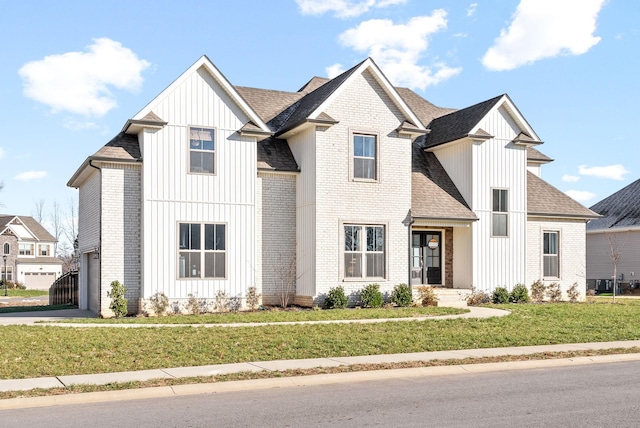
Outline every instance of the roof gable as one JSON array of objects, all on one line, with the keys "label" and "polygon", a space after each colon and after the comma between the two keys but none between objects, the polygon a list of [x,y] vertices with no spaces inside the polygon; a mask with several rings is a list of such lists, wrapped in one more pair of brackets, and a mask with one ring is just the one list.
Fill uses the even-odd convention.
[{"label": "roof gable", "polygon": [[2,230],[0,234],[4,234],[10,231],[10,233],[18,238],[18,240],[35,241],[57,242],[54,236],[49,233],[43,226],[32,217],[28,216],[6,216],[0,216],[0,226],[2,226]]},{"label": "roof gable", "polygon": [[145,117],[154,109],[156,105],[190,76],[202,68],[208,72],[220,86],[230,97],[233,102],[245,113],[250,120],[264,132],[271,132],[265,123],[260,117],[222,73],[215,66],[205,54],[183,73],[132,118],[135,121],[141,120]]},{"label": "roof gable", "polygon": [[591,230],[630,227],[640,226],[640,205],[636,202],[640,196],[640,179],[635,181],[592,206],[591,210],[596,212],[602,216],[601,218],[594,220],[588,224],[587,229]]}]

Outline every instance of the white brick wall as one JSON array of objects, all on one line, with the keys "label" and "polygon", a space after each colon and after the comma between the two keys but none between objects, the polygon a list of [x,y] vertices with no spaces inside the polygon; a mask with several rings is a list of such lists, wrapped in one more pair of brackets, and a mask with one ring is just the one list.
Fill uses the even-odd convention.
[{"label": "white brick wall", "polygon": [[[583,220],[529,218],[527,224],[527,287],[537,280],[542,279],[545,286],[555,282],[560,284],[564,300],[568,299],[566,292],[573,284],[577,282],[581,300],[584,300],[586,291],[586,253],[585,249],[586,233],[586,224]],[[559,259],[560,279],[543,279],[543,235],[544,231],[559,231]]]}]

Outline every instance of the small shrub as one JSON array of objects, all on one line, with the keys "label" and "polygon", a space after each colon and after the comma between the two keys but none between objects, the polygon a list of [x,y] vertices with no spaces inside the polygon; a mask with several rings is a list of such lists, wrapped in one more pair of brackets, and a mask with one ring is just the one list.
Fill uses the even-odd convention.
[{"label": "small shrub", "polygon": [[572,286],[567,290],[567,295],[571,303],[577,303],[580,296],[580,294],[578,290],[578,285],[575,281]]},{"label": "small shrub", "polygon": [[418,293],[418,298],[417,302],[422,306],[438,306],[438,299],[434,292],[433,287],[429,286],[420,286],[415,289]]},{"label": "small shrub", "polygon": [[235,312],[239,311],[242,306],[242,297],[240,296],[234,296],[229,298],[228,303],[228,309],[233,312]]},{"label": "small shrub", "polygon": [[412,291],[410,286],[404,283],[395,286],[391,294],[391,301],[398,306],[402,307],[406,307],[412,304]]},{"label": "small shrub", "polygon": [[152,309],[155,315],[160,316],[164,315],[169,304],[168,298],[165,294],[160,292],[157,292],[151,296],[149,300]]},{"label": "small shrub", "polygon": [[368,308],[382,308],[384,301],[383,296],[379,289],[379,284],[369,284],[361,291],[360,296],[362,303],[363,307]]},{"label": "small shrub", "polygon": [[561,301],[562,297],[562,292],[560,288],[560,284],[555,282],[547,286],[547,288],[546,293],[549,298],[550,301],[554,303]]},{"label": "small shrub", "polygon": [[341,309],[347,307],[348,299],[342,286],[338,286],[330,288],[324,301],[324,307],[327,309]]},{"label": "small shrub", "polygon": [[493,291],[492,296],[492,303],[497,304],[504,304],[509,303],[509,294],[508,290],[504,287],[498,287]]},{"label": "small shrub", "polygon": [[538,280],[531,284],[531,298],[536,302],[543,302],[546,290],[546,288],[544,284],[543,284],[541,280]]},{"label": "small shrub", "polygon": [[118,318],[126,316],[128,312],[127,308],[127,304],[128,300],[124,297],[126,292],[126,288],[125,285],[116,280],[111,283],[111,291],[108,291],[107,294],[111,299],[111,303],[109,309],[113,310],[115,317]]},{"label": "small shrub", "polygon": [[0,288],[4,289],[6,287],[7,290],[14,289],[24,290],[28,287],[18,282],[14,282],[9,280],[3,280],[1,281],[0,282]]},{"label": "small shrub", "polygon": [[491,296],[483,291],[472,288],[472,292],[467,298],[467,305],[472,306],[477,306],[482,304],[486,304],[491,302]]},{"label": "small shrub", "polygon": [[229,298],[227,293],[223,290],[218,290],[215,297],[214,306],[214,310],[218,312],[227,312],[229,309]]},{"label": "small shrub", "polygon": [[590,296],[591,297],[596,296],[596,291],[593,289],[588,289],[586,292],[586,296]]},{"label": "small shrub", "polygon": [[529,296],[527,288],[524,284],[516,284],[513,289],[509,296],[509,301],[512,303],[529,303]]},{"label": "small shrub", "polygon": [[260,303],[261,294],[257,293],[257,291],[256,287],[249,287],[247,292],[246,299],[246,304],[248,308],[252,311],[255,311],[258,307]]},{"label": "small shrub", "polygon": [[194,294],[188,294],[188,300],[186,304],[186,308],[189,313],[194,315],[198,315],[202,314],[205,310],[206,302],[204,299],[198,299]]}]

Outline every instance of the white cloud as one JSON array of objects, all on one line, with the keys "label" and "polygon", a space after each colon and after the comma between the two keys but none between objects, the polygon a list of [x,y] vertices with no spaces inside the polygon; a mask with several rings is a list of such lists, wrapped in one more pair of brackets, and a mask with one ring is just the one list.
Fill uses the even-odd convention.
[{"label": "white cloud", "polygon": [[302,14],[305,15],[321,15],[329,12],[333,12],[334,16],[338,18],[349,18],[361,15],[373,8],[382,8],[394,5],[406,3],[407,0],[363,0],[359,1],[347,0],[296,0]]},{"label": "white cloud", "polygon": [[567,182],[575,182],[579,181],[580,178],[581,177],[572,175],[566,174],[562,176],[562,181]]},{"label": "white cloud", "polygon": [[34,180],[43,178],[47,175],[47,171],[28,171],[19,174],[14,177],[14,180],[18,180],[25,181]]},{"label": "white cloud", "polygon": [[598,167],[589,167],[585,165],[579,166],[579,174],[586,176],[591,176],[601,178],[617,180],[624,180],[624,176],[630,172],[623,165],[619,164],[614,165]]},{"label": "white cloud", "polygon": [[98,38],[83,52],[71,52],[47,56],[41,60],[28,62],[18,71],[23,81],[24,95],[50,107],[53,113],[65,111],[89,117],[101,117],[118,105],[110,88],[122,89],[133,92],[138,90],[144,81],[140,73],[150,66],[149,62],[138,58],[136,54],[121,44],[108,38]]},{"label": "white cloud", "polygon": [[410,19],[407,24],[395,24],[389,19],[375,19],[362,22],[356,27],[348,29],[339,36],[339,40],[342,45],[367,54],[374,59],[394,85],[403,86],[424,90],[427,86],[431,86],[458,74],[462,68],[452,68],[441,62],[436,62],[431,66],[419,65],[423,53],[428,49],[428,38],[432,34],[447,28],[446,12],[441,9],[437,9],[429,16],[420,16]]},{"label": "white cloud", "polygon": [[596,194],[588,191],[570,190],[569,190],[564,193],[566,194],[575,200],[582,203],[586,202],[592,199],[596,196]]},{"label": "white cloud", "polygon": [[2,148],[0,148],[0,159],[4,159],[6,156],[6,151]]},{"label": "white cloud", "polygon": [[483,65],[490,70],[498,71],[511,70],[544,58],[551,58],[560,55],[580,55],[585,53],[599,42],[601,38],[592,36],[596,26],[597,17],[606,0],[522,0],[518,6],[507,29],[502,29],[499,36],[485,54],[482,60]]},{"label": "white cloud", "polygon": [[477,9],[478,4],[477,3],[474,3],[470,4],[466,11],[467,15],[467,17],[472,17],[475,13]]},{"label": "white cloud", "polygon": [[337,63],[325,68],[326,73],[328,77],[332,79],[333,78],[343,73],[345,70],[342,64]]}]

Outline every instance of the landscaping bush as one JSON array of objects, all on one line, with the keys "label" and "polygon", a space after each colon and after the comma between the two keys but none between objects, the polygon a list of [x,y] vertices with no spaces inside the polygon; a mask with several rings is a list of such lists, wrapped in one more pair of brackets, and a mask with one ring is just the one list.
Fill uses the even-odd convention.
[{"label": "landscaping bush", "polygon": [[256,287],[249,287],[247,292],[246,299],[246,304],[249,309],[253,311],[255,311],[258,307],[260,302],[261,294],[257,293],[257,291]]},{"label": "landscaping bush", "polygon": [[477,290],[474,288],[472,288],[472,292],[467,298],[467,305],[472,306],[477,306],[482,304],[491,303],[491,296],[483,291]]},{"label": "landscaping bush", "polygon": [[409,306],[412,302],[412,291],[410,286],[404,283],[395,286],[391,294],[391,301],[398,306],[405,307]]},{"label": "landscaping bush", "polygon": [[571,303],[577,303],[580,296],[580,294],[578,290],[578,285],[575,281],[572,286],[567,290],[567,295]]},{"label": "landscaping bush", "polygon": [[554,303],[557,302],[561,301],[562,297],[562,294],[559,283],[554,282],[547,287],[546,293],[549,298],[550,301]]},{"label": "landscaping bush", "polygon": [[420,286],[415,289],[418,293],[418,301],[421,306],[438,306],[438,299],[434,292],[433,287],[429,286]]},{"label": "landscaping bush", "polygon": [[512,303],[529,303],[529,297],[528,290],[524,284],[518,284],[514,286],[514,287],[509,297],[509,301]]},{"label": "landscaping bush", "polygon": [[28,287],[18,282],[14,282],[9,280],[5,281],[3,280],[1,281],[0,282],[0,288],[3,289],[5,288],[9,290],[14,289],[24,290]]},{"label": "landscaping bush", "polygon": [[194,294],[188,294],[188,300],[186,304],[186,308],[189,313],[195,315],[199,315],[205,312],[206,307],[206,303],[205,299],[198,299]]},{"label": "landscaping bush", "polygon": [[128,300],[124,297],[126,292],[125,285],[116,280],[111,283],[111,291],[108,291],[107,294],[111,299],[111,303],[109,307],[113,311],[116,318],[118,318],[126,316],[128,312],[127,308],[127,304]]},{"label": "landscaping bush", "polygon": [[544,297],[546,292],[546,288],[544,284],[543,284],[541,280],[536,280],[531,286],[531,297],[534,301],[539,302],[540,302],[544,301]]},{"label": "landscaping bush", "polygon": [[168,297],[163,293],[157,292],[151,296],[149,300],[150,305],[155,315],[160,316],[164,315],[169,304]]},{"label": "landscaping bush", "polygon": [[324,301],[324,307],[327,309],[342,309],[346,307],[348,302],[348,299],[342,286],[338,286],[330,288]]},{"label": "landscaping bush", "polygon": [[215,297],[214,306],[214,310],[218,312],[227,312],[229,308],[229,298],[225,290],[218,290]]},{"label": "landscaping bush", "polygon": [[369,284],[360,292],[361,298],[362,306],[366,308],[379,308],[383,306],[384,300],[383,296],[379,289],[381,285],[377,284]]},{"label": "landscaping bush", "polygon": [[508,290],[504,287],[498,287],[493,291],[492,296],[492,303],[497,304],[504,304],[509,303],[509,294]]}]

